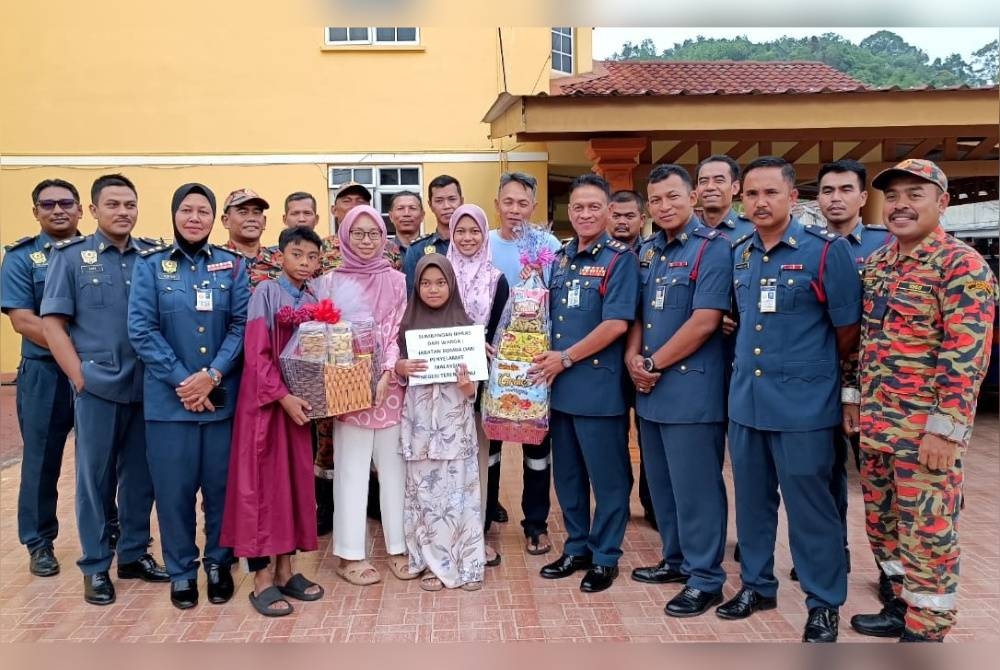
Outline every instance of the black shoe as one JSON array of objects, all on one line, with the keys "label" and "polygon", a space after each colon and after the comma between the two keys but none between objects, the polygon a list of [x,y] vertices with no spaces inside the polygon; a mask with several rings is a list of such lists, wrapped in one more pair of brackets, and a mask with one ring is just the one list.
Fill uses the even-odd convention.
[{"label": "black shoe", "polygon": [[740,546],[737,544],[734,549],[733,557],[734,561],[739,562],[741,561],[741,555]]},{"label": "black shoe", "polygon": [[882,608],[878,614],[859,614],[852,617],[850,621],[851,627],[857,632],[863,635],[875,637],[900,637],[905,629],[905,616],[907,609],[906,603],[899,598],[895,598]]},{"label": "black shoe", "polygon": [[87,603],[100,606],[112,604],[116,601],[116,596],[114,586],[107,571],[103,571],[90,575],[84,575],[84,599]]},{"label": "black shoe", "polygon": [[163,567],[157,564],[155,560],[150,554],[146,553],[133,562],[123,564],[119,563],[117,569],[117,574],[120,579],[140,579],[147,582],[166,582],[170,581],[169,575]]},{"label": "black shoe", "polygon": [[43,577],[50,577],[58,574],[60,570],[60,566],[54,554],[52,547],[43,547],[36,550],[30,554],[29,569],[30,573],[36,576]]},{"label": "black shoe", "polygon": [[615,579],[619,575],[619,570],[617,566],[611,566],[593,565],[587,572],[580,584],[580,591],[587,593],[594,593],[606,590],[611,587]]},{"label": "black shoe", "polygon": [[509,515],[507,510],[498,502],[494,511],[492,515],[492,521],[499,523],[507,523],[509,520]]},{"label": "black shoe", "polygon": [[802,642],[811,643],[832,643],[837,641],[838,634],[839,616],[837,609],[826,607],[814,607],[809,610],[808,618],[803,633]]},{"label": "black shoe", "polygon": [[734,597],[716,609],[716,613],[720,618],[732,620],[747,618],[755,612],[777,608],[777,597],[766,597],[744,586]]},{"label": "black shoe", "polygon": [[207,574],[207,589],[209,601],[214,604],[222,604],[228,602],[234,594],[234,584],[229,567],[224,567],[217,564],[213,564],[208,567]]},{"label": "black shoe", "polygon": [[942,643],[944,639],[933,639],[922,636],[907,630],[904,630],[901,635],[898,641],[901,643]]},{"label": "black shoe", "polygon": [[703,591],[686,585],[682,591],[669,601],[665,607],[665,613],[670,616],[681,618],[701,615],[711,606],[719,604],[723,599],[721,591],[713,592]]},{"label": "black shoe", "polygon": [[541,577],[549,579],[558,579],[568,577],[580,570],[586,570],[592,567],[592,559],[588,556],[574,556],[563,554],[557,560],[546,565],[541,568],[540,573]]},{"label": "black shoe", "polygon": [[897,598],[894,586],[900,584],[902,580],[902,576],[896,576],[890,577],[880,570],[878,584],[878,596],[880,601],[883,605],[887,605]]},{"label": "black shoe", "polygon": [[634,568],[631,574],[631,578],[635,581],[646,583],[658,584],[677,583],[686,583],[688,576],[679,571],[668,567],[665,560],[661,560],[656,566]]},{"label": "black shoe", "polygon": [[171,603],[178,609],[187,609],[195,607],[198,603],[199,597],[197,581],[193,579],[185,579],[172,582],[170,588],[170,595]]}]

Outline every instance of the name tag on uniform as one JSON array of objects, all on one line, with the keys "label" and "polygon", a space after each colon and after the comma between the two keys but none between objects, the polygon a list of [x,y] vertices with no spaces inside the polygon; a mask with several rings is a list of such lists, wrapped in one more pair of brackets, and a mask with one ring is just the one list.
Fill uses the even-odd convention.
[{"label": "name tag on uniform", "polygon": [[668,267],[671,268],[688,267],[688,261],[672,261],[668,263]]},{"label": "name tag on uniform", "polygon": [[777,287],[773,285],[761,286],[760,303],[760,313],[777,313]]},{"label": "name tag on uniform", "polygon": [[580,304],[580,290],[579,280],[573,280],[567,298],[567,308],[579,308]]},{"label": "name tag on uniform", "polygon": [[225,261],[216,263],[208,264],[207,270],[211,272],[228,269],[232,269],[233,265],[232,261]]},{"label": "name tag on uniform", "polygon": [[213,298],[211,289],[197,289],[196,294],[196,311],[213,311]]},{"label": "name tag on uniform", "polygon": [[898,286],[898,290],[914,293],[929,295],[931,292],[931,287],[926,285],[913,282],[899,282]]},{"label": "name tag on uniform", "polygon": [[664,306],[666,291],[666,286],[661,286],[657,287],[652,307],[657,310],[662,310]]},{"label": "name tag on uniform", "polygon": [[803,264],[784,264],[780,266],[780,270],[786,270],[799,271],[803,270]]}]

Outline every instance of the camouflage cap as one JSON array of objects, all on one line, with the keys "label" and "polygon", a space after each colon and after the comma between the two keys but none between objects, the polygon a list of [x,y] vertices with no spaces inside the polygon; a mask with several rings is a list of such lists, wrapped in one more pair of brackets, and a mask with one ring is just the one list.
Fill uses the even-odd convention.
[{"label": "camouflage cap", "polygon": [[223,209],[224,213],[229,207],[254,202],[258,202],[262,209],[269,209],[269,203],[254,191],[248,188],[241,188],[230,193],[225,200]]},{"label": "camouflage cap", "polygon": [[372,195],[368,188],[356,181],[349,181],[336,187],[335,200],[350,193],[354,193],[363,197],[366,201],[370,203],[372,199]]},{"label": "camouflage cap", "polygon": [[923,159],[906,159],[894,166],[878,173],[872,181],[872,187],[884,191],[889,182],[893,177],[907,175],[923,179],[940,187],[943,191],[947,191],[948,183],[946,175],[934,162]]}]

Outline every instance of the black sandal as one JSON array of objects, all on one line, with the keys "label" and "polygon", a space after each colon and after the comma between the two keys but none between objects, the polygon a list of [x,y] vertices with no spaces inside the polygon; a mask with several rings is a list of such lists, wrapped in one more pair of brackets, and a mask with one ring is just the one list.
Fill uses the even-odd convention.
[{"label": "black sandal", "polygon": [[531,555],[542,555],[551,551],[552,547],[551,541],[545,546],[543,548],[539,546],[539,540],[542,535],[548,536],[546,532],[540,532],[536,533],[531,533],[527,536],[528,542],[526,549],[527,553]]},{"label": "black sandal", "polygon": [[485,567],[495,567],[501,564],[502,557],[494,548],[495,558],[485,561]]},{"label": "black sandal", "polygon": [[[307,579],[300,573],[296,573],[282,586],[276,586],[281,594],[303,601],[315,601],[321,599],[325,592],[323,587]],[[307,593],[307,590],[315,585],[319,587],[319,593]]]},{"label": "black sandal", "polygon": [[[255,596],[252,590],[249,594],[249,600],[258,613],[266,617],[281,617],[291,614],[294,610],[292,606],[283,596],[281,591],[276,586],[271,586],[261,592],[260,596]],[[274,609],[273,605],[279,602],[283,602],[289,606],[285,608]]]}]

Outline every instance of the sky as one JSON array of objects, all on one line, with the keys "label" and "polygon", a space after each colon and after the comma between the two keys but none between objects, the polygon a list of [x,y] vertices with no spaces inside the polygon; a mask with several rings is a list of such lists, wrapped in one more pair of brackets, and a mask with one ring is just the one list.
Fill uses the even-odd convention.
[{"label": "sky", "polygon": [[946,58],[953,53],[959,53],[967,62],[973,52],[998,37],[998,27],[976,28],[937,27],[933,28],[856,28],[799,28],[732,28],[712,27],[690,28],[645,28],[595,28],[593,38],[593,57],[598,60],[607,58],[620,49],[624,42],[629,41],[637,44],[647,37],[653,38],[658,52],[699,34],[709,37],[730,38],[745,34],[752,42],[764,42],[784,36],[799,37],[818,35],[828,32],[837,33],[856,44],[869,35],[883,29],[889,30],[901,36],[904,40],[926,52],[932,61],[936,58]]}]

